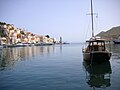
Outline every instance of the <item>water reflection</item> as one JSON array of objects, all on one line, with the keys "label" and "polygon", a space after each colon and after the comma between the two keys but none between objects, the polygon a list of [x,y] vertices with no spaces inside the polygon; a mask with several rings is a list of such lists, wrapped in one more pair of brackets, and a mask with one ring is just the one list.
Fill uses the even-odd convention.
[{"label": "water reflection", "polygon": [[111,82],[110,77],[112,72],[110,62],[106,62],[102,63],[98,64],[100,63],[93,63],[91,64],[87,62],[83,62],[83,65],[85,69],[86,75],[87,84],[95,90],[97,88],[104,88],[112,86],[111,85],[111,83],[110,80]]},{"label": "water reflection", "polygon": [[60,51],[62,54],[62,45],[60,45]]},{"label": "water reflection", "polygon": [[14,65],[16,61],[21,60],[28,60],[32,58],[36,57],[40,55],[45,56],[43,55],[48,55],[53,52],[54,52],[55,49],[54,46],[34,46],[30,47],[25,47],[11,48],[4,48],[0,50],[0,70],[4,70],[6,68],[4,67],[9,67]]}]

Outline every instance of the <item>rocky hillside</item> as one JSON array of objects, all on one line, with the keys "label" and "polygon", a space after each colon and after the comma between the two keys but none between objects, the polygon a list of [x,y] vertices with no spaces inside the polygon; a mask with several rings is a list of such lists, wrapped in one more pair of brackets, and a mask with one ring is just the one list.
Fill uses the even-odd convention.
[{"label": "rocky hillside", "polygon": [[109,30],[105,32],[103,31],[96,35],[97,36],[99,36],[103,38],[108,40],[112,40],[118,38],[120,35],[120,26],[116,27],[114,27]]}]

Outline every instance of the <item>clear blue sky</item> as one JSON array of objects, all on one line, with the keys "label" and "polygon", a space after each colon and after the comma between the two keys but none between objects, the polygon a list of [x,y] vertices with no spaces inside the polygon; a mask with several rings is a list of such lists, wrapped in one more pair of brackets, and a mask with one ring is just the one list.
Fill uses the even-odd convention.
[{"label": "clear blue sky", "polygon": [[[91,19],[89,15],[85,15],[88,14],[90,11],[90,0],[0,0],[0,21],[2,21],[8,23],[13,24],[17,27],[26,28],[28,32],[29,31],[36,34],[42,35],[46,35],[47,34],[51,36],[49,37],[54,37],[58,39],[61,35],[63,37],[63,41],[72,42],[82,42],[89,38],[91,34],[90,23],[91,25],[90,21]],[[111,28],[116,26],[120,26],[120,0],[93,0],[93,2],[94,12],[98,14],[98,18],[97,16],[94,16],[95,28],[95,34],[96,34],[102,31],[105,31]]]}]

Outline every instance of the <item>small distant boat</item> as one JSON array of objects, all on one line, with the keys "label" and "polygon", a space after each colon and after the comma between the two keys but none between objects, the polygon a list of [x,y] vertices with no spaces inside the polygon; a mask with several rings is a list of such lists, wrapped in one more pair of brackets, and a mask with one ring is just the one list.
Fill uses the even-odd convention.
[{"label": "small distant boat", "polygon": [[69,44],[71,43],[65,42],[61,43],[64,44]]},{"label": "small distant boat", "polygon": [[12,44],[8,45],[4,44],[3,47],[5,48],[9,47],[7,48],[11,48],[16,47],[15,43],[14,45]]},{"label": "small distant boat", "polygon": [[55,43],[47,43],[41,42],[43,43],[37,43],[33,45],[35,46],[42,46],[53,45]]},{"label": "small distant boat", "polygon": [[91,39],[85,42],[88,44],[85,48],[82,49],[83,55],[83,59],[86,61],[93,61],[98,62],[109,61],[110,58],[112,53],[106,49],[106,47],[105,40],[100,38],[101,37],[95,37],[94,34],[94,29],[93,25],[94,27],[93,22],[93,13],[92,0],[91,1],[91,12],[90,16],[91,14],[92,24],[92,37],[90,38]]},{"label": "small distant boat", "polygon": [[119,35],[118,39],[114,39],[113,42],[116,44],[120,44],[120,37]]},{"label": "small distant boat", "polygon": [[25,43],[19,43],[15,44],[3,45],[4,48],[8,47],[8,48],[21,47],[31,46],[31,44]]}]

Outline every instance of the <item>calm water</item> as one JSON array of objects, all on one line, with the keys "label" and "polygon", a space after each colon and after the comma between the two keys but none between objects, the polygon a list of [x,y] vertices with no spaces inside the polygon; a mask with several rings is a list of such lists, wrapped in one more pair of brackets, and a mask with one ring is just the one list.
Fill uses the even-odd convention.
[{"label": "calm water", "polygon": [[106,62],[101,64],[95,64],[94,66],[90,66],[89,64],[83,62],[83,59],[81,50],[83,45],[81,44],[71,44],[69,45],[65,45],[59,46],[61,45],[51,46],[38,46],[14,48],[7,48],[9,49],[3,48],[5,49],[0,50],[0,90],[102,90],[100,89],[109,90],[120,90],[120,79],[119,81],[120,75],[120,45],[113,45],[112,44],[111,49],[113,53],[110,62]]}]

